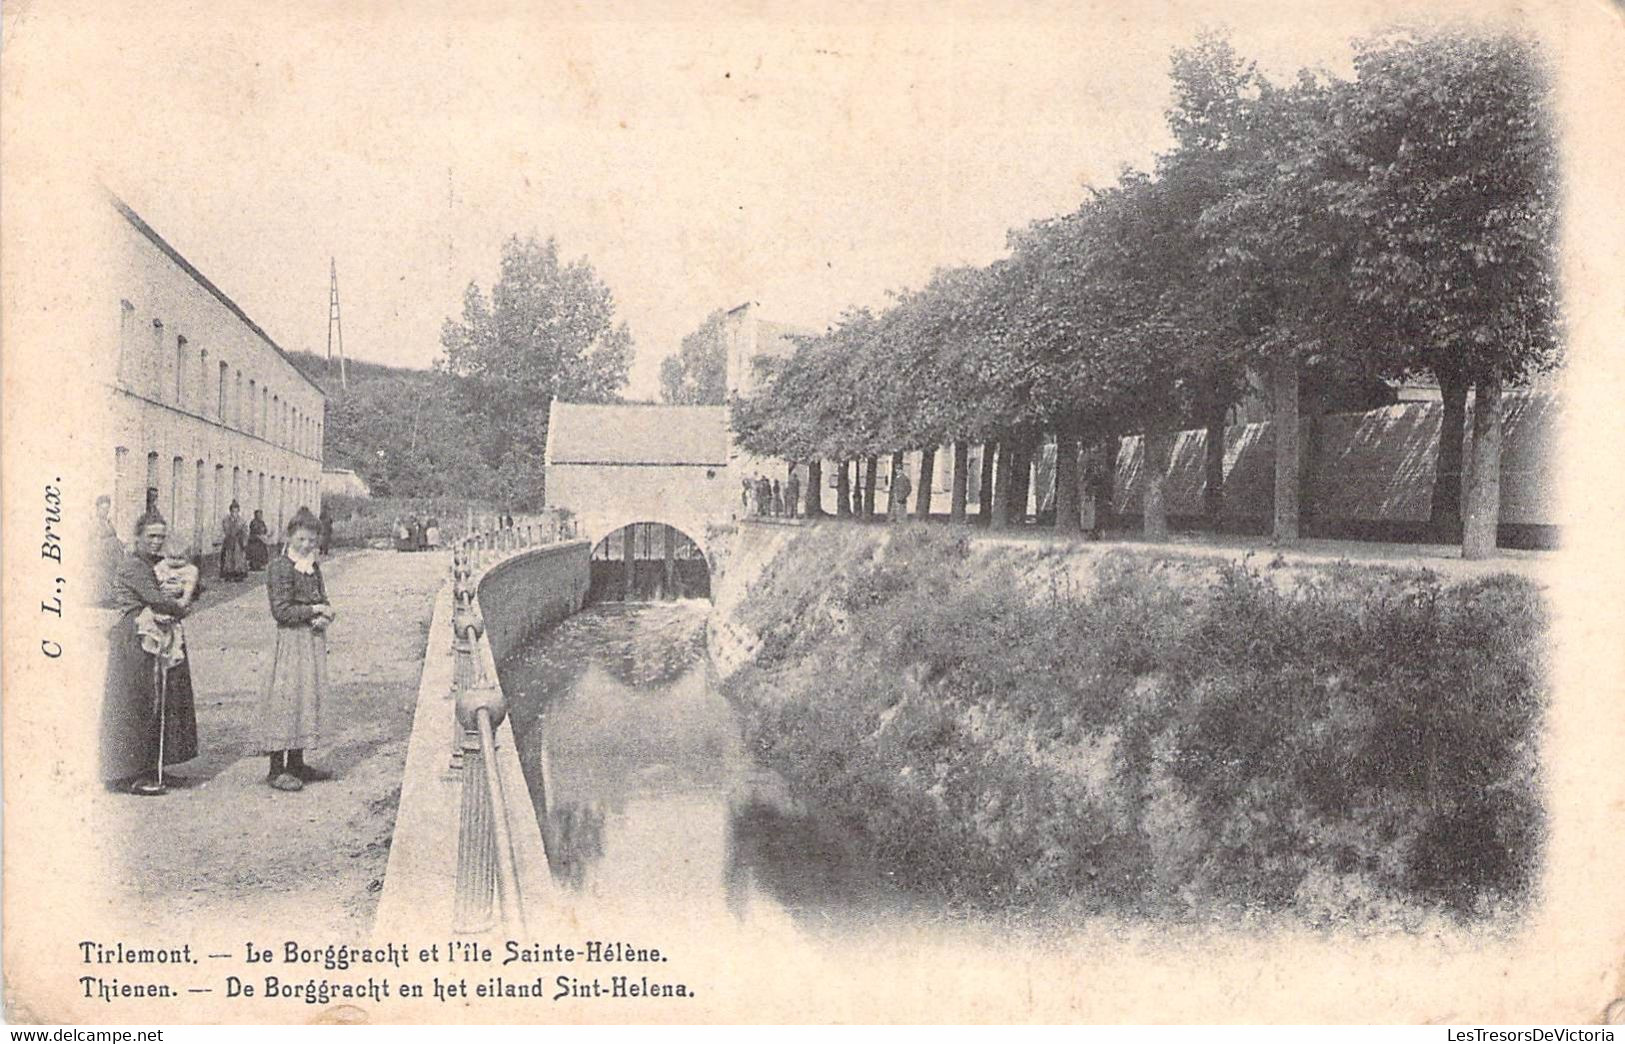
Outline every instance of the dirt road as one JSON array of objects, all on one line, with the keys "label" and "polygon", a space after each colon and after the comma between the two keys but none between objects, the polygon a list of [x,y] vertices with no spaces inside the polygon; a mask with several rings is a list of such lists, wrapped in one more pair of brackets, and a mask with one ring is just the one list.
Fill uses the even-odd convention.
[{"label": "dirt road", "polygon": [[269,667],[274,637],[262,572],[237,585],[218,583],[186,625],[197,705],[201,756],[174,769],[186,781],[161,798],[98,794],[93,812],[109,842],[108,917],[133,931],[172,939],[237,937],[357,940],[368,934],[388,854],[434,595],[448,574],[449,556],[440,552],[411,554],[371,550],[348,553],[323,565],[328,591],[340,617],[329,633],[328,690],[322,746],[307,752],[307,761],[335,772],[337,778],[290,794],[266,786],[267,763],[255,746],[253,730],[261,681]]}]

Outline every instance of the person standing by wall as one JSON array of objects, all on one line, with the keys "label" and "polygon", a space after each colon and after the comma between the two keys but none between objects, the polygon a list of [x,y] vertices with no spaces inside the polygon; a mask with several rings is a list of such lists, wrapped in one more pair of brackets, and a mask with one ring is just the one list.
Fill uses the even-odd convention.
[{"label": "person standing by wall", "polygon": [[304,763],[304,751],[319,742],[326,677],[326,632],[336,615],[328,600],[318,562],[321,522],[303,507],[290,523],[285,551],[270,564],[267,587],[271,614],[277,628],[271,668],[262,694],[259,727],[261,748],[269,757],[268,785],[279,791],[300,791],[306,783],[332,779],[332,774]]},{"label": "person standing by wall", "polygon": [[94,538],[95,542],[94,559],[94,581],[93,601],[97,604],[110,604],[113,582],[126,553],[111,519],[111,497],[102,494],[95,502],[96,518]]},{"label": "person standing by wall", "polygon": [[248,529],[241,515],[240,504],[234,499],[229,505],[228,514],[222,521],[222,536],[219,560],[219,575],[223,581],[240,581],[246,577],[249,567],[247,551],[248,539]]},{"label": "person standing by wall", "polygon": [[794,518],[799,517],[801,492],[799,477],[793,466],[785,484],[785,512],[788,517]]},{"label": "person standing by wall", "polygon": [[246,554],[249,568],[254,571],[265,570],[269,557],[269,550],[266,538],[269,532],[269,528],[263,517],[263,511],[256,508],[248,527],[248,540]]},{"label": "person standing by wall", "polygon": [[912,490],[912,484],[905,469],[899,467],[894,474],[892,483],[891,498],[889,508],[890,522],[903,522],[907,516],[907,503]]}]

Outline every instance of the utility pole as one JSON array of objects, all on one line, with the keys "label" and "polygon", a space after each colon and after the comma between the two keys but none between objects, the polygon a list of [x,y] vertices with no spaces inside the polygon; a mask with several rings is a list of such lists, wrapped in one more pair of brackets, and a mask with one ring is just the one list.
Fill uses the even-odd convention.
[{"label": "utility pole", "polygon": [[328,330],[327,363],[327,373],[331,378],[333,367],[333,353],[335,342],[335,333],[338,350],[341,389],[347,390],[347,364],[343,347],[338,286],[336,271],[336,258],[330,258],[330,308]]}]

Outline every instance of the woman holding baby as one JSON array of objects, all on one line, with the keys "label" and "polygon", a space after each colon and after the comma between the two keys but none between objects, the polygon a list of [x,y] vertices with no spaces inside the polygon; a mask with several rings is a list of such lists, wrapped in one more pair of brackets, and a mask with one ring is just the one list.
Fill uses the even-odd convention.
[{"label": "woman holding baby", "polygon": [[145,795],[163,794],[162,767],[190,760],[199,753],[191,677],[180,621],[189,612],[198,590],[196,569],[186,564],[185,554],[164,554],[170,532],[164,517],[151,508],[137,520],[133,550],[120,561],[108,595],[121,614],[109,633],[109,660],[100,733],[101,777],[111,789]]},{"label": "woman holding baby", "polygon": [[326,630],[336,615],[328,600],[318,562],[322,523],[303,506],[290,523],[285,552],[270,562],[267,582],[271,613],[277,628],[272,666],[262,697],[260,721],[260,747],[270,758],[268,785],[280,791],[299,791],[307,783],[330,779],[331,774],[304,763],[304,751],[317,743],[326,681]]}]

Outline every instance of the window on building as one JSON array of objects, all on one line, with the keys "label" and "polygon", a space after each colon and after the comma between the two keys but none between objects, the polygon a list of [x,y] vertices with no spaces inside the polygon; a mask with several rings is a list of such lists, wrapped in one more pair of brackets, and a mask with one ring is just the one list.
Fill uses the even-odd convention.
[{"label": "window on building", "polygon": [[207,489],[206,485],[207,469],[206,462],[200,458],[196,463],[192,525],[194,552],[202,554],[206,537],[205,523],[207,504]]},{"label": "window on building", "polygon": [[229,505],[225,493],[225,467],[221,464],[216,464],[214,469],[212,507],[213,511],[206,517],[204,531],[206,544],[211,538],[210,534],[214,531],[213,523],[226,514]]},{"label": "window on building", "polygon": [[124,503],[129,494],[129,451],[127,447],[120,446],[115,448],[115,458],[110,519],[115,531],[122,539],[124,535],[124,526],[126,519]]},{"label": "window on building", "polygon": [[283,442],[283,431],[281,403],[279,396],[273,396],[271,402],[271,422],[268,426],[270,433],[271,440],[280,446]]},{"label": "window on building", "polygon": [[184,408],[185,404],[184,390],[187,347],[187,341],[185,337],[176,335],[175,361],[174,404],[180,408]]},{"label": "window on building", "polygon": [[167,515],[167,520],[172,528],[178,528],[182,517],[184,472],[184,458],[176,456],[172,461],[170,498]]},{"label": "window on building", "polygon": [[147,460],[146,481],[143,500],[142,512],[157,508],[158,504],[160,479],[159,472],[159,454],[155,451],[148,453]]},{"label": "window on building", "polygon": [[249,434],[255,434],[257,430],[255,420],[257,413],[256,381],[250,377],[248,384],[248,419],[247,430]]},{"label": "window on building", "polygon": [[259,432],[261,437],[270,440],[270,395],[267,387],[261,386],[260,405]]},{"label": "window on building", "polygon": [[153,322],[153,346],[149,360],[148,390],[154,401],[162,401],[165,334],[163,321],[155,318]]},{"label": "window on building", "polygon": [[207,349],[201,349],[198,354],[199,360],[199,380],[197,386],[197,410],[200,415],[206,415],[210,399],[209,392],[210,369],[209,364],[209,354]]},{"label": "window on building", "polygon": [[135,312],[133,304],[127,300],[120,300],[120,322],[118,334],[118,351],[116,365],[116,382],[127,389],[133,385],[134,348],[132,342],[134,336]]},{"label": "window on building", "polygon": [[241,491],[241,468],[238,466],[233,466],[231,474],[231,499],[240,503]]},{"label": "window on building", "polygon": [[228,420],[228,365],[222,361],[218,365],[217,415],[221,424],[226,424]]},{"label": "window on building", "polygon": [[233,396],[233,426],[240,430],[242,429],[242,422],[243,380],[241,370],[235,370]]}]

